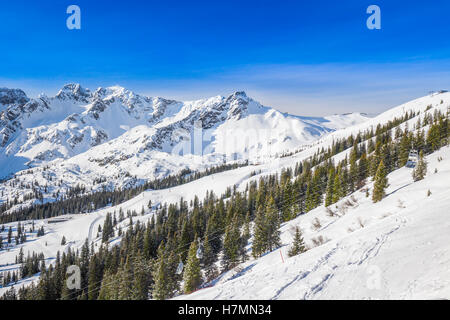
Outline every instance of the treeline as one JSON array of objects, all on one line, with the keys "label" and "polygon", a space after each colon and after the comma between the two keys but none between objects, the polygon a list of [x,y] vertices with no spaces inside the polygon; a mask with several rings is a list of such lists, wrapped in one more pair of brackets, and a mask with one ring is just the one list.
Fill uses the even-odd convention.
[{"label": "treeline", "polygon": [[[229,170],[235,169],[239,167],[247,166],[248,162],[243,163],[225,164],[209,168],[201,172],[193,172],[187,169],[183,170],[178,174],[159,179],[149,181],[137,187],[126,189],[119,188],[113,191],[109,191],[105,190],[87,194],[85,186],[78,185],[67,190],[66,194],[57,201],[32,205],[25,208],[18,209],[13,212],[6,214],[1,214],[20,203],[16,197],[12,202],[8,201],[0,206],[0,223],[7,223],[17,221],[22,221],[32,219],[43,219],[68,214],[88,213],[104,207],[110,204],[114,206],[122,203],[138,195],[144,191],[150,189],[163,189],[178,186],[209,175]],[[42,193],[38,193],[42,203],[43,196]],[[31,196],[27,196],[26,200],[31,199]]]},{"label": "treeline", "polygon": [[[166,299],[181,293],[189,293],[209,283],[222,272],[233,268],[249,257],[246,249],[252,228],[254,238],[252,244],[252,253],[255,258],[277,248],[280,244],[279,225],[284,221],[288,221],[323,204],[330,205],[365,185],[368,178],[373,177],[380,182],[381,198],[387,181],[386,174],[405,165],[410,149],[414,147],[423,153],[430,153],[449,143],[449,114],[435,112],[433,116],[427,113],[424,121],[415,123],[415,134],[409,128],[390,130],[412,117],[412,113],[369,131],[334,142],[327,150],[319,150],[310,158],[296,164],[295,168],[283,169],[280,174],[269,175],[249,183],[244,191],[240,192],[235,188],[230,188],[220,197],[209,191],[202,202],[197,197],[189,203],[181,199],[178,204],[164,205],[146,224],[132,223],[132,216],[119,245],[108,247],[106,242],[96,253],[86,242],[79,253],[70,249],[57,257],[55,264],[41,273],[41,282],[18,291],[11,290],[4,295],[4,299],[106,299]],[[66,284],[68,265],[76,264],[81,269],[81,289],[69,289]],[[113,215],[108,217],[102,230],[108,230],[108,240],[118,226]],[[300,232],[296,230],[295,245],[290,254],[294,255],[304,251]],[[337,164],[331,159],[334,155],[351,148],[349,155]],[[428,133],[423,130],[423,126],[429,126]],[[378,202],[378,195],[372,198]]]}]

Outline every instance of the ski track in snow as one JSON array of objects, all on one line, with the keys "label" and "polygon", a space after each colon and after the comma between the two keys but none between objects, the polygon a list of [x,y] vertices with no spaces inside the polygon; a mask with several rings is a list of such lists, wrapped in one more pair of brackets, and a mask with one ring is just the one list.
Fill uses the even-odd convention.
[{"label": "ski track in snow", "polygon": [[91,243],[92,241],[92,237],[93,239],[92,235],[93,229],[96,223],[102,219],[104,217],[99,215],[99,216],[94,219],[89,226],[88,239],[88,243]]}]

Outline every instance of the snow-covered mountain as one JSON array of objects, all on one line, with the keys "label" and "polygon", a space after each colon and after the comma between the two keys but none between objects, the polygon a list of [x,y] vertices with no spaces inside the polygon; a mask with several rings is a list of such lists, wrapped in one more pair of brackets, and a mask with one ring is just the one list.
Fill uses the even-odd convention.
[{"label": "snow-covered mountain", "polygon": [[[428,172],[424,180],[414,182],[411,175],[411,169],[404,167],[390,173],[386,199],[374,204],[362,189],[342,199],[327,209],[322,205],[280,226],[282,247],[257,259],[254,258],[223,274],[212,283],[212,287],[200,290],[190,295],[184,295],[177,297],[183,299],[345,299],[438,299],[450,297],[449,284],[449,221],[447,214],[450,203],[449,193],[450,185],[450,147],[444,146],[439,150],[427,156]],[[25,252],[44,252],[48,264],[53,262],[58,250],[80,249],[86,238],[96,246],[100,246],[102,239],[94,234],[104,222],[108,212],[133,211],[139,212],[151,200],[153,204],[178,203],[181,198],[189,202],[196,196],[203,198],[210,189],[217,194],[225,193],[227,187],[236,186],[238,191],[244,191],[249,183],[269,174],[279,173],[286,168],[292,168],[300,161],[307,159],[319,149],[330,147],[335,140],[369,130],[413,111],[416,116],[398,126],[404,129],[407,125],[413,132],[416,123],[436,111],[446,112],[450,105],[450,92],[420,98],[391,109],[363,123],[337,130],[315,141],[313,146],[295,154],[281,158],[276,162],[257,163],[253,165],[211,175],[180,186],[159,190],[148,190],[130,200],[119,205],[100,209],[91,213],[60,216],[58,224],[46,219],[33,221],[37,227],[45,226],[46,234],[40,238],[32,234],[26,243],[2,251],[0,255],[0,271],[17,270],[21,265],[12,263],[22,247]],[[286,254],[292,242],[292,228],[300,226],[306,243],[311,248],[306,253],[288,259]],[[133,222],[147,223],[156,213],[148,209],[145,214],[134,217]],[[335,163],[349,156],[350,148],[333,156]],[[16,286],[27,285],[38,277],[34,276],[20,281]],[[17,222],[6,224],[2,237],[6,239],[8,227],[17,228]],[[119,225],[125,230],[129,227],[127,218]],[[32,225],[32,221],[24,221],[23,225],[27,231]],[[373,191],[373,182],[369,181],[366,186],[369,193]],[[62,235],[67,238],[69,244],[61,245]],[[120,243],[119,236],[110,245]],[[69,160],[74,162],[81,154]],[[36,179],[40,178],[40,173],[35,175]],[[1,293],[9,288],[1,288]]]},{"label": "snow-covered mountain", "polygon": [[25,93],[22,90],[18,89],[14,89],[0,88],[0,111],[4,111],[8,106],[17,105],[22,105],[28,102],[29,100]]},{"label": "snow-covered mountain", "polygon": [[183,102],[156,97],[152,98],[143,96],[118,86],[102,88],[92,91],[77,84],[67,84],[53,97],[42,95],[35,99],[28,98],[23,91],[16,89],[0,89],[0,178],[9,178],[14,174],[20,177],[22,189],[0,185],[3,195],[0,201],[8,199],[12,194],[25,195],[27,186],[36,181],[42,186],[47,185],[48,197],[54,192],[79,184],[93,187],[93,181],[109,180],[104,184],[97,184],[94,188],[112,187],[135,185],[149,179],[159,178],[186,169],[199,170],[214,164],[245,159],[250,159],[259,163],[288,151],[298,149],[337,129],[364,122],[369,118],[364,115],[357,113],[320,118],[289,115],[262,105],[250,98],[243,92],[236,92],[227,97],[218,96],[207,99]]}]

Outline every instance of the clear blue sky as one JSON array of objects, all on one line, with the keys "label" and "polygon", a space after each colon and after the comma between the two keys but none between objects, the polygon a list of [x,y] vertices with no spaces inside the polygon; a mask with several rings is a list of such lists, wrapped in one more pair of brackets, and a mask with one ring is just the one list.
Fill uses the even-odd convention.
[{"label": "clear blue sky", "polygon": [[[2,2],[0,9],[0,86],[20,87],[32,96],[44,91],[53,94],[65,83],[78,82],[89,88],[119,84],[144,94],[181,99],[193,99],[243,90],[262,103],[296,114],[317,115],[355,111],[375,113],[410,99],[425,95],[429,90],[450,88],[450,1],[413,1],[346,0],[338,1],[263,1],[171,1],[86,1],[82,0],[60,1],[31,1],[15,0]],[[75,3],[81,7],[81,30],[67,30],[66,25],[66,7]],[[376,3],[381,9],[381,30],[367,30],[366,25],[366,7]]]}]

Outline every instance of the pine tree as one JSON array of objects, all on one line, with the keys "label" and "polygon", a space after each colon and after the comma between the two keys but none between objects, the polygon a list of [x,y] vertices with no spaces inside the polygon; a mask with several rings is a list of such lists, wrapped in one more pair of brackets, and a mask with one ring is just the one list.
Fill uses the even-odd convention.
[{"label": "pine tree", "polygon": [[184,283],[184,291],[187,295],[192,292],[198,288],[201,283],[201,275],[200,262],[196,255],[197,250],[198,248],[197,243],[194,239],[191,244],[189,249],[187,261],[184,271],[183,277]]},{"label": "pine tree", "polygon": [[165,252],[165,246],[162,241],[158,248],[158,256],[154,271],[154,280],[155,282],[152,294],[153,298],[157,300],[164,300],[170,297],[172,293],[170,289],[169,279],[169,271],[165,259],[166,259]]},{"label": "pine tree", "polygon": [[266,229],[267,229],[264,210],[260,207],[257,211],[256,216],[254,222],[254,236],[252,246],[252,255],[256,258],[260,257],[265,251],[267,240],[267,233]]},{"label": "pine tree", "polygon": [[314,192],[313,181],[310,179],[308,179],[306,193],[305,206],[307,207],[305,208],[306,212],[308,212],[315,208],[314,199]]},{"label": "pine tree", "polygon": [[206,281],[210,281],[217,277],[218,273],[217,267],[216,267],[215,263],[217,259],[217,255],[214,251],[211,245],[211,241],[209,239],[209,235],[207,234],[204,241],[204,245],[203,266],[205,271],[205,275]]},{"label": "pine tree", "polygon": [[240,252],[239,254],[241,258],[241,262],[245,262],[248,258],[246,248],[248,244],[248,240],[249,240],[251,236],[250,231],[250,213],[247,213],[244,223],[242,234],[240,240],[239,250]]},{"label": "pine tree", "polygon": [[335,180],[334,173],[334,167],[332,167],[329,171],[327,183],[325,201],[325,206],[327,207],[332,204],[333,195],[334,183],[334,178]]},{"label": "pine tree", "polygon": [[[168,278],[167,277],[168,284],[167,286],[172,297],[173,293],[179,291],[179,281],[181,280],[181,276],[176,273],[178,265],[180,261],[179,256],[174,249],[169,249],[170,252],[168,256],[167,262]],[[173,248],[175,248],[175,245],[173,245]]]},{"label": "pine tree", "polygon": [[186,218],[183,223],[181,233],[178,242],[178,250],[181,256],[181,257],[183,264],[186,260],[187,256],[186,248],[188,248],[193,238],[191,226],[189,221]]},{"label": "pine tree", "polygon": [[361,156],[361,157],[358,164],[358,175],[357,188],[361,188],[363,186],[364,182],[364,181],[368,175],[368,173],[369,167],[366,153],[364,152]]},{"label": "pine tree", "polygon": [[125,264],[119,269],[118,273],[120,281],[119,280],[118,291],[118,299],[121,300],[131,300],[132,298],[133,273],[131,261],[131,257],[127,257]]},{"label": "pine tree", "polygon": [[10,225],[8,232],[7,238],[8,244],[10,244],[12,240],[12,228]]},{"label": "pine tree", "polygon": [[293,187],[291,181],[292,180],[288,177],[284,185],[283,192],[284,196],[283,197],[283,207],[282,211],[283,219],[284,221],[288,221],[292,219],[293,213],[292,214],[293,208],[293,199],[292,195],[293,191]]},{"label": "pine tree", "polygon": [[148,300],[150,282],[151,280],[148,271],[148,267],[146,261],[140,252],[134,259],[133,264],[133,273],[132,296],[132,300]]},{"label": "pine tree", "polygon": [[398,162],[399,167],[403,167],[407,162],[409,154],[409,149],[410,151],[411,144],[408,137],[408,133],[405,131],[402,136],[400,143],[399,151]]},{"label": "pine tree", "polygon": [[302,253],[306,251],[306,250],[303,238],[299,227],[297,226],[295,229],[295,233],[294,237],[293,244],[288,253],[289,257],[290,257],[301,254]]},{"label": "pine tree", "polygon": [[280,225],[280,221],[277,207],[276,206],[273,197],[270,197],[266,207],[267,234],[267,248],[270,252],[281,245],[280,240],[280,230],[279,232]]},{"label": "pine tree", "polygon": [[373,192],[372,199],[374,203],[382,200],[382,199],[385,195],[385,190],[388,186],[388,182],[386,170],[383,161],[381,160],[376,173],[374,183],[374,188]]},{"label": "pine tree", "polygon": [[348,188],[350,192],[354,192],[356,184],[358,180],[358,168],[357,163],[358,153],[358,149],[356,141],[355,142],[352,151],[351,150],[349,159],[350,165],[350,171],[349,175]]},{"label": "pine tree", "polygon": [[414,148],[420,152],[421,151],[425,149],[425,132],[422,128],[422,130],[418,130],[414,141]]},{"label": "pine tree", "polygon": [[94,255],[90,261],[89,267],[88,282],[88,299],[91,300],[96,300],[98,296],[99,288],[98,289],[98,284],[101,280],[102,271],[101,269],[100,262],[96,259],[98,259],[96,255]]},{"label": "pine tree", "polygon": [[437,124],[432,124],[429,130],[428,131],[427,139],[426,140],[428,147],[428,151],[432,152],[438,150],[440,147],[440,134],[439,125]]},{"label": "pine tree", "polygon": [[419,158],[418,162],[412,173],[413,179],[415,181],[423,180],[427,172],[427,163],[425,159],[424,158],[423,151],[420,151]]},{"label": "pine tree", "polygon": [[118,300],[119,282],[119,277],[118,272],[114,274],[111,270],[107,270],[104,275],[103,278],[100,291],[99,290],[98,300]]},{"label": "pine tree", "polygon": [[336,174],[334,179],[333,188],[332,203],[336,203],[338,201],[344,196],[343,187],[343,182],[342,171],[341,167],[339,167]]},{"label": "pine tree", "polygon": [[228,270],[234,267],[238,264],[239,260],[240,238],[240,234],[237,214],[235,214],[233,218],[232,223],[227,226],[225,235],[224,242],[222,265],[224,270]]},{"label": "pine tree", "polygon": [[108,212],[106,216],[103,228],[102,238],[102,242],[104,243],[108,242],[109,239],[114,236],[114,228],[111,214]]}]

